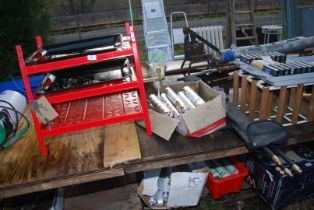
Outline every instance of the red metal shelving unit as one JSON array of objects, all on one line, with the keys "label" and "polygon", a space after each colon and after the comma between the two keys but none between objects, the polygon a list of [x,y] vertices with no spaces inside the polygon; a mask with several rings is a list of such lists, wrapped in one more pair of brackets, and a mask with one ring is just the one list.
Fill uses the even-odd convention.
[{"label": "red metal shelving unit", "polygon": [[[144,86],[137,41],[135,37],[135,32],[134,27],[127,22],[125,25],[127,35],[123,37],[123,42],[122,47],[114,51],[95,54],[92,59],[87,55],[39,64],[25,65],[22,49],[20,45],[16,45],[16,51],[22,76],[36,131],[41,151],[43,156],[47,156],[47,150],[44,139],[46,137],[110,124],[140,119],[144,119],[146,126],[146,132],[148,136],[152,134]],[[34,74],[43,73],[82,65],[86,65],[99,62],[102,62],[125,57],[130,57],[136,75],[119,81],[96,84],[91,86],[78,88],[45,95],[48,101],[53,105],[59,116],[48,125],[42,125],[33,109],[33,103],[40,95],[32,94],[28,76]],[[43,47],[41,37],[37,36],[36,43],[38,48]]]}]

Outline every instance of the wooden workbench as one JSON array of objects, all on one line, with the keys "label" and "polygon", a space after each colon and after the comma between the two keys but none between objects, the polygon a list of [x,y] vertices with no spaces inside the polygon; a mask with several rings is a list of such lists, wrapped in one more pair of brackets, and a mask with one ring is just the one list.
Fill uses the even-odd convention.
[{"label": "wooden workbench", "polygon": [[[112,167],[105,167],[104,156],[105,149],[112,150],[113,145],[108,149],[105,142],[111,140],[111,144],[119,137],[115,136],[111,137],[111,133],[117,133],[121,132],[121,126],[111,127],[107,127],[91,129],[70,134],[52,137],[47,139],[49,154],[47,158],[41,157],[34,129],[32,127],[27,134],[18,143],[6,150],[0,152],[0,199],[35,192],[56,188],[120,176],[149,169],[171,166],[234,155],[238,155],[248,152],[246,148],[238,136],[229,130],[222,130],[217,132],[212,136],[207,136],[200,139],[187,139],[175,133],[169,142],[165,141],[154,135],[151,137],[146,136],[144,129],[138,126],[136,128],[141,154],[141,158],[137,160],[127,161],[123,163],[117,164]],[[290,138],[288,143],[291,144],[314,140],[314,123],[291,126],[288,130]],[[127,147],[122,152],[128,151]]]}]

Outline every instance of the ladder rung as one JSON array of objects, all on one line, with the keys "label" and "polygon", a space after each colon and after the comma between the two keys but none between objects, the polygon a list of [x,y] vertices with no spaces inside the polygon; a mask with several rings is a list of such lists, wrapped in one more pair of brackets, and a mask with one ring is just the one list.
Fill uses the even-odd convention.
[{"label": "ladder rung", "polygon": [[251,23],[247,24],[239,24],[233,25],[236,27],[254,27],[255,25]]},{"label": "ladder rung", "polygon": [[255,36],[246,36],[244,37],[237,37],[236,40],[250,40],[257,39],[257,37]]},{"label": "ladder rung", "polygon": [[246,10],[248,11],[235,11],[236,14],[247,14],[255,12],[252,10]]}]

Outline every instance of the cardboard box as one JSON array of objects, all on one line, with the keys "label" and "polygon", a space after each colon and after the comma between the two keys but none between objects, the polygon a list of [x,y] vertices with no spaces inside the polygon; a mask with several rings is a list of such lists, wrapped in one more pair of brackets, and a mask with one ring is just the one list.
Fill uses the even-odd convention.
[{"label": "cardboard box", "polygon": [[208,167],[203,167],[205,168],[200,169],[190,172],[177,172],[171,173],[170,180],[170,190],[167,204],[162,207],[150,206],[148,205],[149,196],[143,195],[144,187],[143,180],[140,184],[138,188],[138,194],[147,206],[151,207],[153,209],[165,209],[181,207],[196,206],[198,203],[203,191],[208,175]]},{"label": "cardboard box", "polygon": [[[197,107],[189,112],[185,113],[181,115],[181,121],[167,117],[161,114],[151,110],[150,112],[150,116],[152,127],[153,132],[158,135],[167,140],[169,140],[175,129],[182,135],[190,137],[200,137],[211,133],[225,126],[226,111],[225,108],[225,98],[224,94],[215,90],[211,88],[206,84],[200,80],[196,82],[190,82],[169,86],[177,93],[183,90],[183,87],[189,86],[197,93],[203,98],[206,103],[202,105]],[[160,92],[166,92],[163,88]],[[140,124],[144,126],[141,122]]]},{"label": "cardboard box", "polygon": [[245,163],[245,165],[249,171],[249,174],[247,178],[247,182],[251,185],[253,190],[273,209],[283,208],[294,202],[311,195],[314,193],[314,180],[312,177],[314,173],[314,160],[309,160],[305,159],[297,161],[296,162],[302,170],[302,174],[298,174],[290,169],[293,173],[294,177],[289,177],[286,175],[280,175],[275,169],[276,165],[274,164],[265,163],[261,158],[261,157],[253,153],[254,154],[249,155]]}]

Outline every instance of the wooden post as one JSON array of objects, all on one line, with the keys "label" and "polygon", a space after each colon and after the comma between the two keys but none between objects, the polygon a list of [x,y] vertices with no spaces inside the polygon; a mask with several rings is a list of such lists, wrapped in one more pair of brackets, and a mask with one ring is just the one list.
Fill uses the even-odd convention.
[{"label": "wooden post", "polygon": [[274,95],[273,91],[270,91],[268,98],[268,105],[267,107],[266,118],[269,118],[271,115],[273,107],[273,101]]},{"label": "wooden post", "polygon": [[250,97],[249,106],[249,113],[250,111],[249,116],[250,118],[254,118],[255,113],[256,99],[257,86],[257,82],[256,80],[252,80],[251,85]]},{"label": "wooden post", "polygon": [[237,106],[238,104],[238,97],[239,81],[239,77],[238,73],[239,73],[238,71],[234,71],[233,87],[233,105]]},{"label": "wooden post", "polygon": [[287,88],[287,86],[282,86],[280,90],[279,99],[279,106],[277,112],[276,121],[279,123],[281,123],[283,119],[283,117],[285,113],[287,104],[286,101],[288,93]]},{"label": "wooden post", "polygon": [[245,113],[246,109],[247,99],[247,92],[248,86],[247,75],[243,75],[241,83],[241,112]]},{"label": "wooden post", "polygon": [[261,103],[260,110],[260,117],[259,115],[260,120],[264,120],[267,119],[267,111],[268,103],[269,93],[270,91],[268,87],[264,88],[263,87],[261,100],[260,105]]},{"label": "wooden post", "polygon": [[298,120],[298,116],[300,112],[302,100],[304,84],[299,84],[296,89],[294,99],[294,104],[293,111],[291,119],[292,121],[292,125],[293,125],[297,124]]},{"label": "wooden post", "polygon": [[314,86],[313,84],[312,89],[311,98],[309,104],[309,109],[307,117],[307,119],[310,123],[311,122],[314,120]]}]

